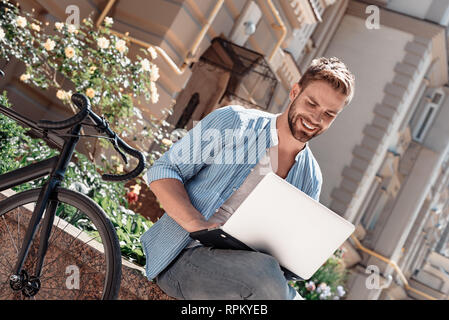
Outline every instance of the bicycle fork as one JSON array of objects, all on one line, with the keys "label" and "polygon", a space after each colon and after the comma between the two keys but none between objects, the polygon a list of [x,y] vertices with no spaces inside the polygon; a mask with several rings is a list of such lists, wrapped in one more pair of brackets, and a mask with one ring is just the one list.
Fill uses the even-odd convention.
[{"label": "bicycle fork", "polygon": [[[51,195],[59,182],[55,181],[50,181],[42,191],[29,223],[15,267],[15,273],[10,276],[10,285],[13,290],[18,291],[22,291],[25,296],[30,297],[34,296],[40,290],[40,277],[45,255],[48,247],[48,243],[53,223],[56,210],[57,201],[50,200]],[[32,240],[36,234],[37,228],[43,215],[45,211],[45,216],[42,222],[42,229],[40,234],[40,238],[34,275],[29,275],[27,271],[23,267],[25,260],[28,255]]]},{"label": "bicycle fork", "polygon": [[[40,278],[45,257],[54,220],[58,202],[55,195],[55,191],[62,181],[72,156],[79,137],[72,137],[64,146],[59,160],[55,169],[50,176],[50,178],[41,191],[29,223],[18,257],[14,270],[14,274],[10,276],[10,285],[13,290],[18,291],[22,291],[25,296],[30,297],[34,296],[40,290]],[[23,267],[24,263],[30,249],[32,241],[36,233],[39,224],[45,211],[45,216],[42,222],[42,228],[40,238],[35,271],[31,277]],[[82,125],[77,125],[72,129],[71,134],[75,136],[79,134]]]}]

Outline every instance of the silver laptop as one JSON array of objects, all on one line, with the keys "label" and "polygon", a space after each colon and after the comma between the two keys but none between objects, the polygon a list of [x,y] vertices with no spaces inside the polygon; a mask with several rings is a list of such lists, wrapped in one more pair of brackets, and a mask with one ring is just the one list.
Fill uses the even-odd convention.
[{"label": "silver laptop", "polygon": [[[259,251],[269,254],[276,258],[280,265],[293,276],[289,278],[308,280],[323,265],[354,231],[354,225],[315,200],[271,171],[261,181],[220,229],[225,232],[220,234],[213,230],[205,232],[191,233],[192,237],[213,246],[215,241],[218,247],[226,247]],[[228,244],[222,241],[231,238]]]}]

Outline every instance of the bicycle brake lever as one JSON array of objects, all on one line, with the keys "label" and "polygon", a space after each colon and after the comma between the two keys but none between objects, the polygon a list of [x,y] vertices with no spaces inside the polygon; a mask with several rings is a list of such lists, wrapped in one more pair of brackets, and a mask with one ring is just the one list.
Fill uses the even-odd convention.
[{"label": "bicycle brake lever", "polygon": [[128,161],[126,155],[119,149],[117,141],[117,135],[118,134],[114,133],[114,141],[113,145],[115,150],[120,154],[126,165],[127,163],[128,165]]}]

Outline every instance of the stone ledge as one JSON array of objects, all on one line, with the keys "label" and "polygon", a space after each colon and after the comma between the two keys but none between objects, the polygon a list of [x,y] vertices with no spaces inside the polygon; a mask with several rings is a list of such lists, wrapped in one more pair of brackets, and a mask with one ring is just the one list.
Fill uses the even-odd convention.
[{"label": "stone ledge", "polygon": [[135,265],[123,259],[122,264],[122,277],[120,290],[118,299],[121,300],[175,300],[174,298],[170,297],[163,292],[153,281],[149,281],[144,274],[143,268]]}]

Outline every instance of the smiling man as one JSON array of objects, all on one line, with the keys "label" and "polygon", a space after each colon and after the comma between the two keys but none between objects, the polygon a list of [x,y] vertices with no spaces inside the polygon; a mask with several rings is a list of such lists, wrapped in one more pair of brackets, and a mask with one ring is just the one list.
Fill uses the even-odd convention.
[{"label": "smiling man", "polygon": [[[294,85],[289,94],[290,104],[284,112],[277,115],[253,109],[247,109],[240,106],[227,106],[211,112],[155,162],[146,175],[147,182],[166,212],[141,238],[147,261],[146,272],[149,279],[154,279],[164,292],[178,299],[301,299],[297,292],[291,287],[277,261],[271,256],[262,253],[238,250],[225,250],[206,247],[189,237],[189,232],[215,227],[224,223],[233,213],[268,171],[272,171],[313,198],[318,201],[321,189],[322,179],[320,168],[307,143],[311,139],[325,132],[345,106],[350,103],[354,93],[354,77],[341,60],[334,58],[316,58],[298,82]],[[234,155],[244,150],[246,162],[234,160]]]}]

